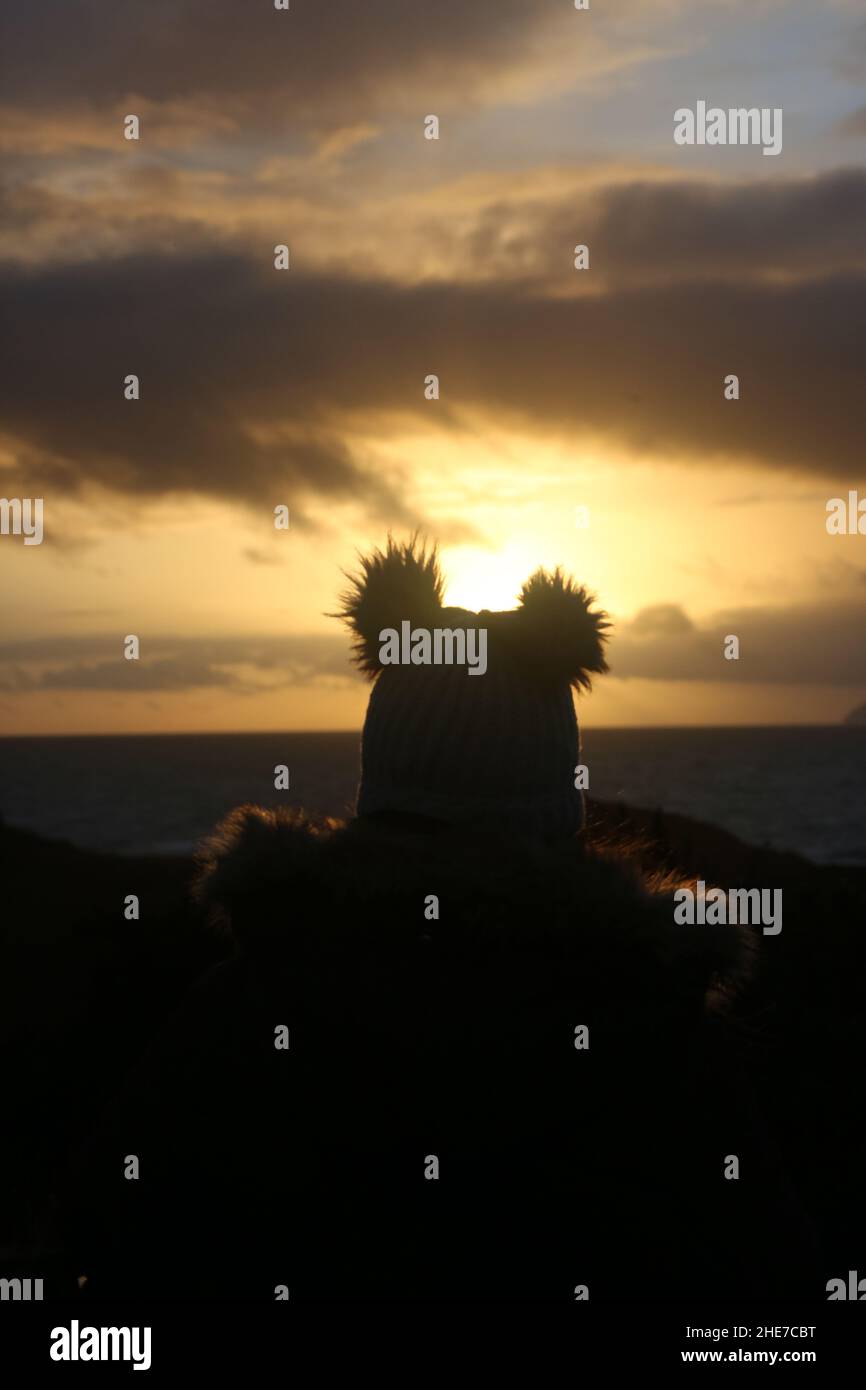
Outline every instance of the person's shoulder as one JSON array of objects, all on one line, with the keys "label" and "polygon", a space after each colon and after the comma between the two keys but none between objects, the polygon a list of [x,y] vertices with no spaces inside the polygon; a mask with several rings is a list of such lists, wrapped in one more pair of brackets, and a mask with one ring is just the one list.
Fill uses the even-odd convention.
[{"label": "person's shoulder", "polygon": [[748,976],[753,952],[750,937],[736,928],[688,927],[676,922],[674,894],[679,880],[667,873],[647,871],[627,846],[595,846],[581,838],[550,843],[528,836],[483,832],[458,826],[420,827],[410,822],[355,819],[343,822],[312,817],[301,812],[242,806],[225,819],[200,847],[196,893],[216,924],[253,953],[272,946],[291,951],[293,942],[369,950],[384,956],[412,940],[469,968],[473,959],[507,974],[526,961],[541,971],[582,971],[670,994],[702,995],[714,980],[731,990]]}]

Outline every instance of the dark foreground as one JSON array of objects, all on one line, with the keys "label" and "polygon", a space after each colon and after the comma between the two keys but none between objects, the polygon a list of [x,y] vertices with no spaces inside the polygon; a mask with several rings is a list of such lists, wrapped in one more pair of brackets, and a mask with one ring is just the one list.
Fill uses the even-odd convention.
[{"label": "dark foreground", "polygon": [[[104,1111],[147,1046],[196,980],[231,949],[190,902],[191,861],[171,859],[127,859],[87,852],[0,826],[4,895],[0,1015],[3,1021],[3,1109],[6,1139],[0,1150],[2,1274],[74,1278],[74,1256],[65,1247],[57,1197],[67,1179],[71,1157],[92,1136]],[[862,1088],[866,1015],[864,1004],[866,870],[813,866],[797,856],[750,848],[724,832],[687,819],[594,804],[590,831],[598,840],[641,840],[644,868],[682,872],[725,887],[773,886],[784,889],[784,930],[764,944],[757,976],[733,1006],[760,1112],[782,1155],[799,1210],[815,1231],[822,1253],[817,1279],[866,1266],[866,1223],[862,1190],[866,1141]],[[141,921],[125,921],[122,902],[133,892],[141,899]]]}]

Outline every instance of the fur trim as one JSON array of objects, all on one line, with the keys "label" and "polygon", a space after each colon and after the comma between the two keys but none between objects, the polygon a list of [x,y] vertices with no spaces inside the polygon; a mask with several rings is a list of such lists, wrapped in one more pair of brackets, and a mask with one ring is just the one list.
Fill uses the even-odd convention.
[{"label": "fur trim", "polygon": [[[454,970],[477,974],[485,989],[495,979],[517,993],[531,987],[523,978],[544,976],[546,988],[567,996],[576,983],[600,975],[616,1009],[636,993],[664,1011],[664,997],[690,998],[702,1007],[734,994],[750,973],[756,944],[748,929],[734,926],[683,927],[674,922],[673,878],[652,881],[622,855],[597,854],[574,841],[554,846],[451,828],[427,835],[367,821],[314,821],[302,813],[246,805],[235,809],[199,847],[196,895],[216,923],[229,930],[241,947],[255,957],[315,956],[363,963],[399,961],[432,933],[454,957]],[[425,922],[424,895],[435,891],[442,905],[442,924]]]},{"label": "fur trim", "polygon": [[435,615],[441,608],[444,584],[435,544],[429,551],[416,532],[407,542],[397,543],[389,533],[385,552],[375,548],[369,556],[360,556],[361,574],[355,575],[345,574],[351,586],[340,597],[341,608],[333,616],[345,622],[353,633],[353,657],[360,670],[374,678],[381,668],[379,659],[380,633],[385,628],[398,628],[401,621],[407,619],[420,626],[435,626]]}]

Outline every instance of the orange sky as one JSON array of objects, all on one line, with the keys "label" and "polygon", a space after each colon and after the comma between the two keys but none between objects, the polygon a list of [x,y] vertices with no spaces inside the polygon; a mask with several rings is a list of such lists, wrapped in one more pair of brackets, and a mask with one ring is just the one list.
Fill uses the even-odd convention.
[{"label": "orange sky", "polygon": [[[14,38],[22,65],[41,55],[33,89],[12,80],[4,94],[6,173],[0,267],[17,352],[0,390],[0,493],[45,498],[45,542],[0,535],[0,716],[4,733],[352,728],[361,723],[366,696],[330,611],[357,550],[419,527],[441,542],[451,603],[508,608],[533,568],[561,564],[594,590],[615,621],[610,674],[583,703],[595,725],[835,722],[866,695],[866,538],[826,534],[826,501],[860,486],[866,208],[866,25],[855,4],[730,3],[624,0],[616,11],[449,0],[418,38],[394,0],[242,15],[228,0],[155,0],[147,18],[96,5],[100,41],[82,49],[74,0],[52,28],[36,6]],[[696,102],[785,107],[785,149],[772,160],[756,149],[683,149],[672,142],[673,109]],[[125,113],[141,114],[141,140],[122,139]],[[123,662],[123,637],[140,636],[142,661]],[[725,634],[740,636],[740,662],[723,660]],[[574,244],[590,245],[590,270],[574,271]],[[122,399],[126,374],[140,375],[141,400]],[[273,270],[276,244],[290,245],[291,270]],[[740,375],[741,400],[724,400],[724,377]],[[424,140],[424,117],[440,114],[440,140]],[[291,509],[287,533],[272,526],[277,504]],[[439,400],[424,399],[428,374],[440,377]]]}]

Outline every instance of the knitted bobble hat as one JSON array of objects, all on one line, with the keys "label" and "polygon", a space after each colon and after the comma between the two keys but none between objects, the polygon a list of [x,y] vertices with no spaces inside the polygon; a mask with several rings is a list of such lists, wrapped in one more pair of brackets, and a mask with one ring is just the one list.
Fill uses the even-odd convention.
[{"label": "knitted bobble hat", "polygon": [[337,614],[352,630],[354,661],[373,682],[362,737],[362,766],[356,813],[363,818],[386,812],[427,817],[448,823],[553,838],[577,833],[585,822],[583,792],[574,786],[581,745],[571,689],[589,689],[592,674],[608,670],[603,650],[609,622],[586,591],[560,572],[539,570],[523,585],[516,609],[498,612],[442,607],[444,583],[435,546],[428,550],[415,536],[401,545],[389,536],[386,548],[361,557],[360,573],[351,577]]}]

